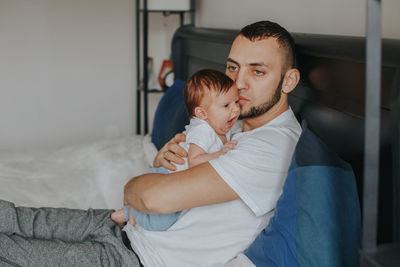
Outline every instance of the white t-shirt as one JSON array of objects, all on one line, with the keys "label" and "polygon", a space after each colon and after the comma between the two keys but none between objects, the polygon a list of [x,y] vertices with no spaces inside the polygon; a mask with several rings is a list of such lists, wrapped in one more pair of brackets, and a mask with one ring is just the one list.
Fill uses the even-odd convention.
[{"label": "white t-shirt", "polygon": [[[185,126],[185,131],[183,132],[186,136],[186,142],[181,142],[180,145],[187,151],[189,150],[189,146],[191,143],[197,145],[203,149],[207,153],[213,153],[218,151],[222,149],[223,145],[222,141],[211,126],[205,121],[198,118],[194,117],[190,120],[190,124]],[[175,164],[177,168],[175,172],[185,170],[189,168],[187,158],[185,158],[185,163],[182,165]],[[227,140],[230,140],[231,132],[229,131],[226,135]]]},{"label": "white t-shirt", "polygon": [[184,211],[174,225],[166,231],[161,232],[147,231],[139,226],[134,227],[128,224],[124,229],[127,233],[133,248],[145,266],[199,266],[203,267],[212,266],[223,266],[231,259],[243,251],[250,245],[261,230],[265,227],[272,216],[276,202],[281,192],[293,152],[301,132],[301,128],[291,109],[290,109],[265,125],[254,130],[235,134],[232,139],[238,140],[238,145],[226,154],[209,162],[218,173],[233,189],[239,195],[240,199],[224,203],[194,208]]}]

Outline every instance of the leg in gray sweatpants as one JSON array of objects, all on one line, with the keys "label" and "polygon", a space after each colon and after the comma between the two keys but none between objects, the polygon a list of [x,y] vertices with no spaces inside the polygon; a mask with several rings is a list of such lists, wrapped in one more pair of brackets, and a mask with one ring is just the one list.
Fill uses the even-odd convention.
[{"label": "leg in gray sweatpants", "polygon": [[0,263],[16,266],[139,266],[137,256],[122,243],[122,230],[110,218],[111,210],[76,210],[60,208],[35,208],[15,207],[13,203],[0,200]]}]

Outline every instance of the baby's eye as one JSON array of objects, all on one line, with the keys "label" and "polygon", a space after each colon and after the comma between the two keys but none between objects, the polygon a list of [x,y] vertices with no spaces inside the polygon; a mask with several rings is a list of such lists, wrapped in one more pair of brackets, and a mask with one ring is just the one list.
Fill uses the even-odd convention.
[{"label": "baby's eye", "polygon": [[224,108],[226,108],[230,105],[228,104],[226,104],[225,103]]},{"label": "baby's eye", "polygon": [[239,100],[238,98],[235,102],[235,104],[238,104]]}]

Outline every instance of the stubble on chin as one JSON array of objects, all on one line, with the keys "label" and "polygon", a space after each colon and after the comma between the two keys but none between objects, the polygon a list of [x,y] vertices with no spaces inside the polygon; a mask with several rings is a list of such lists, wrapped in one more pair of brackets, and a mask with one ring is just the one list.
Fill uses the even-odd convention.
[{"label": "stubble on chin", "polygon": [[282,83],[280,82],[277,89],[276,89],[274,94],[271,99],[270,99],[264,103],[257,106],[251,106],[247,111],[243,110],[243,106],[240,106],[241,110],[240,117],[241,119],[252,118],[257,117],[266,113],[267,112],[274,106],[278,103],[281,97],[281,87]]}]

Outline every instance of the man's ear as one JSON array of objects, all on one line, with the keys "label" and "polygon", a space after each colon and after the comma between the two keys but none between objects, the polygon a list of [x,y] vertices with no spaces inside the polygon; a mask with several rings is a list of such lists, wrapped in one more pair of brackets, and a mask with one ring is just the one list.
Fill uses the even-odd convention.
[{"label": "man's ear", "polygon": [[206,120],[208,118],[206,110],[202,107],[199,106],[194,109],[194,115],[198,118],[204,120]]},{"label": "man's ear", "polygon": [[287,94],[291,92],[296,86],[298,83],[300,79],[300,73],[298,69],[295,68],[291,68],[293,69],[289,69],[285,74],[284,79],[282,86],[282,91]]}]

